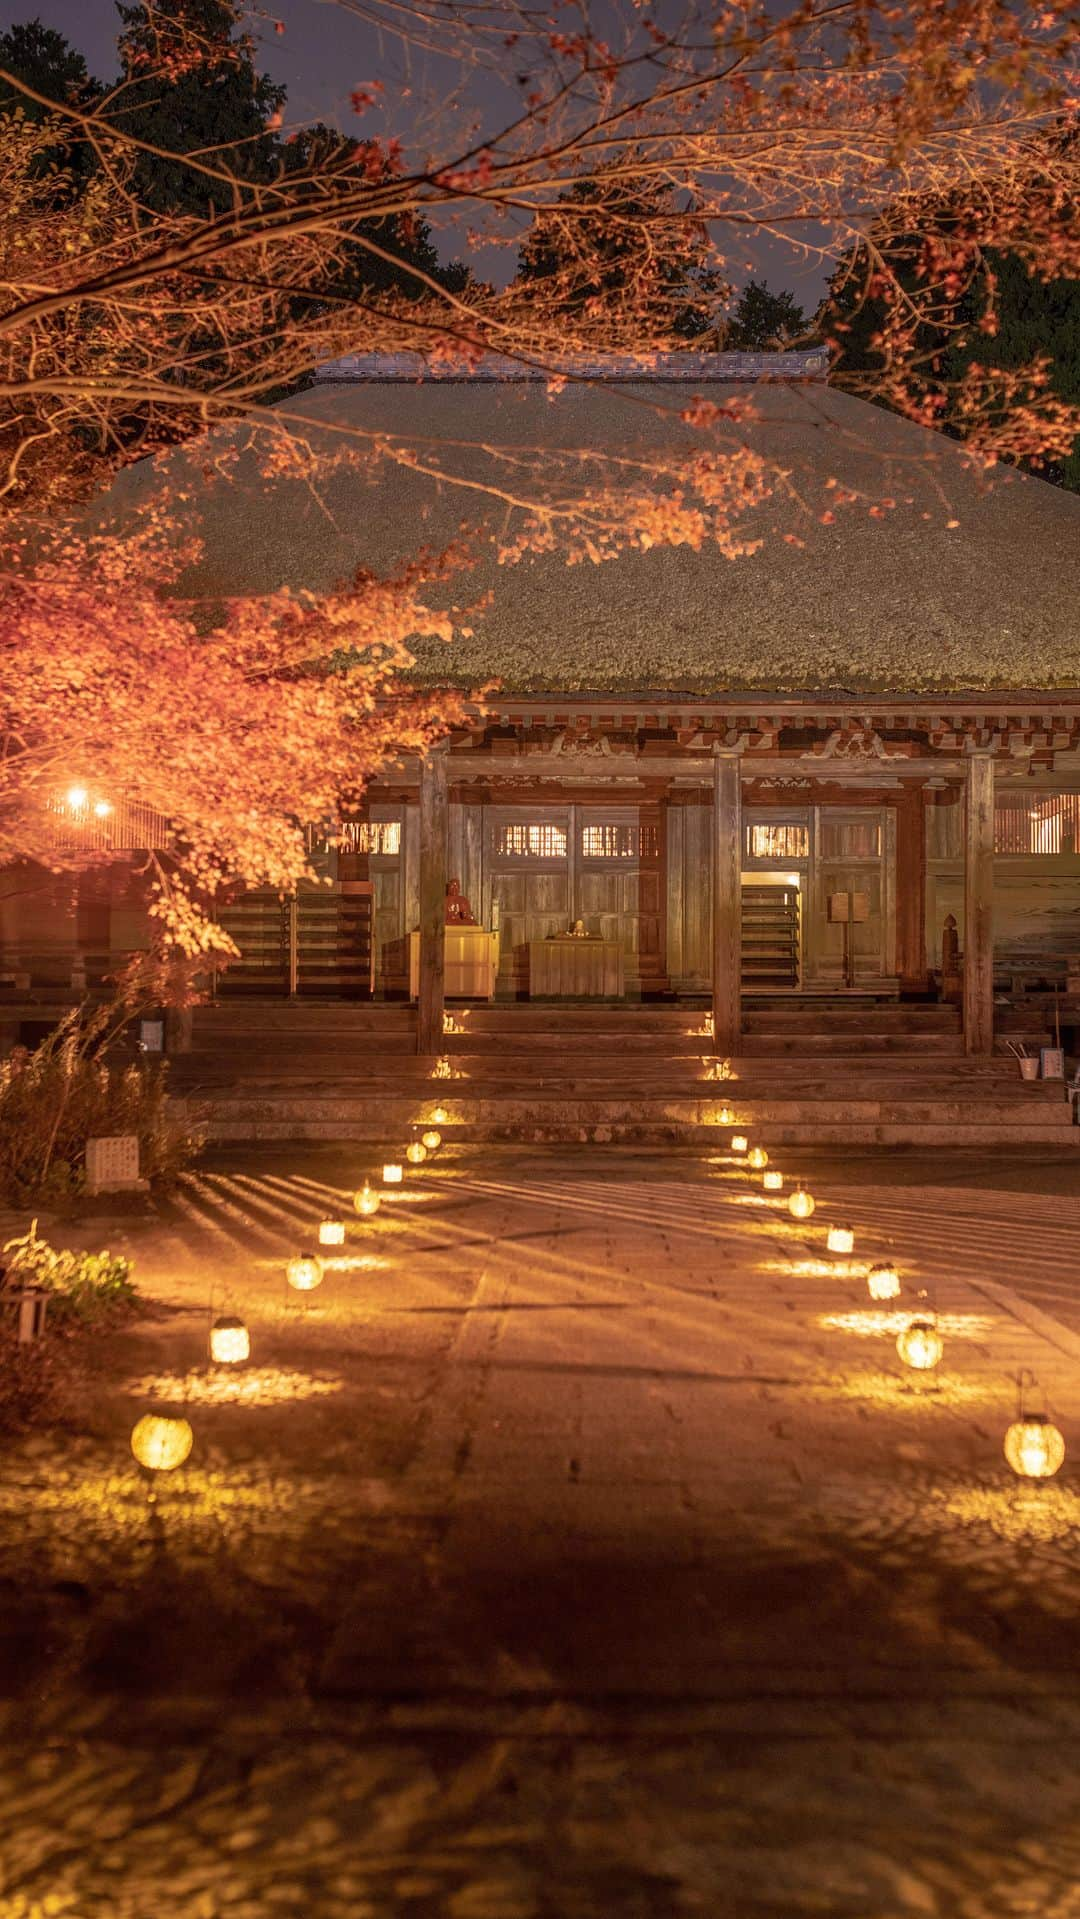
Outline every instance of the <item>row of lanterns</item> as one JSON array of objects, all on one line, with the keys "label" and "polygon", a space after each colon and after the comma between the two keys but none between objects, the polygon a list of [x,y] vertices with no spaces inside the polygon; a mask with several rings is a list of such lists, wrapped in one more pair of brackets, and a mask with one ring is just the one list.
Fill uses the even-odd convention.
[{"label": "row of lanterns", "polygon": [[[1053,1477],[1063,1464],[1066,1449],[1064,1437],[1047,1412],[1031,1411],[1026,1405],[1026,1386],[1035,1382],[1029,1371],[1019,1374],[1017,1416],[1005,1432],[1004,1453],[1009,1465],[1019,1477],[1042,1479]],[[945,1346],[934,1311],[927,1309],[913,1315],[897,1335],[896,1350],[902,1362],[916,1372],[931,1372],[941,1361]],[[773,1193],[783,1191],[783,1175],[769,1164],[769,1155],[763,1147],[750,1147],[745,1133],[733,1134],[730,1148],[737,1157],[745,1157],[747,1166],[762,1175],[762,1189]],[[869,1294],[876,1302],[898,1298],[901,1290],[900,1276],[891,1260],[870,1265],[866,1275]],[[828,1228],[826,1239],[827,1252],[839,1256],[851,1255],[855,1245],[854,1229],[848,1224],[835,1223]],[[788,1214],[797,1221],[811,1219],[817,1207],[813,1195],[799,1184],[787,1199]],[[730,1121],[731,1115],[723,1108],[720,1122]]]},{"label": "row of lanterns", "polygon": [[[185,1463],[193,1447],[193,1429],[185,1417],[160,1413],[146,1413],[137,1421],[131,1436],[131,1449],[138,1464],[152,1474],[174,1471]],[[249,1328],[239,1316],[226,1313],[213,1318],[209,1338],[209,1353],[212,1363],[224,1366],[243,1365],[251,1356]],[[307,1293],[317,1288],[324,1277],[324,1260],[320,1253],[306,1251],[287,1260],[285,1274],[288,1286],[299,1293]],[[421,1165],[443,1142],[437,1125],[446,1121],[447,1113],[439,1107],[433,1116],[433,1123],[406,1147],[405,1160],[412,1165]],[[371,1218],[378,1212],[382,1196],[366,1179],[353,1198],[354,1211],[362,1218]],[[318,1224],[319,1248],[331,1249],[345,1244],[345,1221],[328,1217]],[[400,1161],[388,1161],[382,1167],[382,1185],[390,1188],[402,1185],[405,1169]]]}]

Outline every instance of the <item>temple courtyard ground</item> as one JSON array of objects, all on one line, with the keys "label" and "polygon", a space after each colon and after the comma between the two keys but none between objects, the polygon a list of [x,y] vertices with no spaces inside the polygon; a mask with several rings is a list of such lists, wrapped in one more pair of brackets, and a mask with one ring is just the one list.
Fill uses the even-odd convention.
[{"label": "temple courtyard ground", "polygon": [[[781,1156],[819,1197],[813,1220],[796,1224],[726,1152],[456,1149],[413,1171],[372,1222],[351,1213],[350,1192],[376,1162],[366,1148],[218,1152],[165,1199],[48,1230],[58,1242],[129,1250],[151,1310],[100,1341],[74,1428],[7,1442],[0,1458],[0,1919],[262,1919],[274,1914],[357,1919],[790,1919],[834,1913],[852,1919],[1080,1919],[1080,1190],[1074,1157]],[[1035,1373],[1071,1448],[1058,1480],[1039,1488],[1015,1481],[1001,1454],[1019,1367]],[[946,1341],[940,1373],[920,1384],[898,1361],[894,1319],[868,1299],[866,1264],[895,1259],[908,1309],[927,1287]],[[193,1456],[150,1503],[127,1446],[139,1411],[171,1398],[195,1431]],[[306,1304],[284,1286],[284,1263],[328,1213],[347,1217],[347,1242]],[[235,1376],[205,1366],[208,1316],[224,1309],[247,1320],[253,1359]],[[851,1260],[825,1254],[825,1228],[844,1219],[857,1233]]]}]

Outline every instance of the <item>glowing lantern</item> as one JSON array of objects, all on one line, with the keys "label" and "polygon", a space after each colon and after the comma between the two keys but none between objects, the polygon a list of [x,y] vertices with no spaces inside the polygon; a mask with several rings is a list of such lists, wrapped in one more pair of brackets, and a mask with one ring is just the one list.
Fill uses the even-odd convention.
[{"label": "glowing lantern", "polygon": [[406,1150],[407,1160],[412,1164],[421,1164],[427,1159],[427,1147],[419,1140],[415,1140],[409,1144]]},{"label": "glowing lantern", "polygon": [[193,1431],[187,1420],[181,1417],[161,1414],[146,1414],[136,1423],[131,1436],[132,1452],[140,1465],[151,1472],[165,1472],[175,1470],[187,1460],[193,1446]]},{"label": "glowing lantern", "polygon": [[943,1353],[943,1340],[937,1328],[936,1319],[931,1315],[913,1317],[897,1337],[896,1346],[899,1357],[908,1366],[917,1371],[930,1371],[939,1364]]},{"label": "glowing lantern", "polygon": [[827,1239],[827,1250],[832,1253],[839,1254],[850,1254],[854,1249],[854,1230],[848,1225],[834,1224],[828,1228]]},{"label": "glowing lantern", "polygon": [[344,1222],[334,1219],[325,1219],[320,1224],[318,1230],[318,1241],[321,1246],[339,1246],[345,1243],[345,1227]]},{"label": "glowing lantern", "polygon": [[871,1297],[877,1300],[885,1300],[897,1297],[900,1291],[900,1278],[894,1266],[890,1263],[879,1263],[870,1267],[867,1277],[868,1286]]},{"label": "glowing lantern", "polygon": [[366,1217],[372,1216],[378,1211],[380,1203],[380,1197],[371,1187],[366,1180],[364,1186],[355,1193],[353,1202],[355,1211],[360,1215]]},{"label": "glowing lantern", "polygon": [[314,1290],[323,1280],[323,1264],[316,1254],[302,1254],[290,1260],[286,1267],[286,1276],[289,1286],[298,1291],[304,1292]]},{"label": "glowing lantern", "polygon": [[437,1106],[434,1110],[432,1116],[433,1124],[437,1126],[443,1125],[448,1122],[449,1116],[448,1111],[441,1106]]},{"label": "glowing lantern", "polygon": [[763,1147],[755,1147],[750,1150],[748,1157],[748,1165],[755,1170],[762,1170],[768,1165],[768,1153]]},{"label": "glowing lantern", "polygon": [[716,1118],[716,1123],[723,1126],[727,1126],[734,1123],[734,1114],[729,1107],[724,1106],[720,1108]]},{"label": "glowing lantern", "polygon": [[1022,1477],[1041,1479],[1052,1477],[1062,1466],[1066,1449],[1063,1435],[1046,1413],[1024,1413],[1008,1427],[1004,1441],[1004,1454],[1013,1471]]},{"label": "glowing lantern", "polygon": [[762,1182],[764,1190],[778,1192],[783,1189],[783,1174],[778,1170],[771,1169],[764,1172]]},{"label": "glowing lantern", "polygon": [[246,1361],[250,1354],[250,1341],[248,1329],[242,1319],[234,1316],[221,1316],[214,1321],[210,1334],[210,1356],[214,1362],[227,1365],[240,1364]]},{"label": "glowing lantern", "polygon": [[100,819],[108,817],[112,811],[112,807],[107,801],[99,800],[94,804],[93,811],[95,816]]},{"label": "glowing lantern", "polygon": [[809,1219],[815,1210],[816,1202],[809,1192],[799,1187],[793,1191],[788,1200],[788,1209],[792,1218],[799,1220]]},{"label": "glowing lantern", "polygon": [[428,1129],[422,1135],[422,1143],[428,1152],[434,1152],[441,1144],[441,1135],[436,1129]]},{"label": "glowing lantern", "polygon": [[745,1154],[748,1148],[748,1141],[746,1137],[740,1134],[737,1134],[732,1137],[731,1144],[731,1149],[733,1153],[740,1155]]},{"label": "glowing lantern", "polygon": [[66,796],[66,803],[71,810],[76,811],[83,809],[86,805],[89,797],[86,788],[78,785],[74,785],[68,789]]},{"label": "glowing lantern", "polygon": [[384,1185],[394,1185],[401,1184],[403,1180],[403,1167],[398,1163],[388,1163],[383,1166],[382,1176]]}]

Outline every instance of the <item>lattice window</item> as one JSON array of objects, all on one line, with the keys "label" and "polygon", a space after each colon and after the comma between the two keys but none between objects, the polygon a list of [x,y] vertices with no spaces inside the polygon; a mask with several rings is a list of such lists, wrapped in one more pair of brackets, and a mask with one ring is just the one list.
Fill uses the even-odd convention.
[{"label": "lattice window", "polygon": [[878,858],[880,853],[880,823],[875,820],[822,820],[820,848],[822,858],[843,860]]},{"label": "lattice window", "polygon": [[995,851],[1002,854],[1051,855],[1076,851],[1080,846],[1080,793],[1028,797],[1025,801],[999,803],[995,812]]},{"label": "lattice window", "polygon": [[51,809],[53,817],[52,837],[57,847],[102,851],[122,851],[164,849],[170,845],[172,836],[168,819],[144,803],[122,801],[115,803],[88,789],[75,787]]},{"label": "lattice window", "polygon": [[748,825],[746,833],[747,856],[756,859],[801,860],[809,857],[809,830],[806,825],[790,823]]},{"label": "lattice window", "polygon": [[341,828],[342,842],[350,851],[382,857],[398,857],[401,850],[402,826],[400,820],[374,820],[370,821],[344,821]]},{"label": "lattice window", "polygon": [[581,850],[583,858],[602,860],[655,860],[658,855],[658,834],[655,824],[617,823],[595,823],[582,827]]},{"label": "lattice window", "polygon": [[495,847],[496,857],[542,860],[561,860],[567,857],[568,837],[566,828],[558,824],[542,822],[525,822],[503,825],[497,829]]}]

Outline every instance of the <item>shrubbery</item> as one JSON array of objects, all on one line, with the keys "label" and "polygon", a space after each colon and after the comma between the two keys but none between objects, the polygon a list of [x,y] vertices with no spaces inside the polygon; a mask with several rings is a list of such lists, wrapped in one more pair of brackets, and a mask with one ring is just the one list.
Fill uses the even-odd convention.
[{"label": "shrubbery", "polygon": [[[15,1433],[33,1428],[80,1421],[86,1387],[85,1355],[87,1335],[133,1312],[139,1300],[129,1259],[106,1250],[94,1254],[55,1249],[38,1235],[36,1219],[27,1233],[8,1241],[2,1250],[6,1272],[0,1291],[0,1305],[10,1302],[0,1314],[0,1432]],[[44,1335],[27,1344],[18,1344],[15,1296],[24,1284],[42,1287],[48,1295]]]}]

